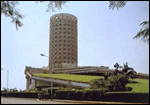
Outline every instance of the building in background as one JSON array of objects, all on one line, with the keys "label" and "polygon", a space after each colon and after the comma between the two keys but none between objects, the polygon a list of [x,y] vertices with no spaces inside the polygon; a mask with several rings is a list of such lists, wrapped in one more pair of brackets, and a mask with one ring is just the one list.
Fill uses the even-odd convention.
[{"label": "building in background", "polygon": [[78,65],[78,61],[77,40],[78,42],[77,35],[77,17],[73,15],[64,13],[59,13],[61,14],[56,14],[51,17],[50,20],[50,33],[49,50],[49,58],[50,62],[49,63],[51,71],[54,68],[60,68],[77,67]]}]

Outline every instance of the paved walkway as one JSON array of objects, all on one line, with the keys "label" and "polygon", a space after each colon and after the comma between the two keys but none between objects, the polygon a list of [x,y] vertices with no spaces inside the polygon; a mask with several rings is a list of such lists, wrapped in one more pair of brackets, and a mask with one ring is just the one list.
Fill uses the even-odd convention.
[{"label": "paved walkway", "polygon": [[[144,103],[132,103],[118,102],[113,102],[99,101],[83,101],[69,100],[54,100],[52,101],[59,102],[71,103],[75,103],[86,104],[146,104]],[[148,104],[148,103],[147,102],[147,104]]]},{"label": "paved walkway", "polygon": [[132,103],[118,102],[110,102],[96,101],[83,101],[69,100],[63,100],[53,99],[53,101],[49,100],[51,99],[45,100],[40,100],[33,98],[16,98],[12,97],[14,98],[10,97],[9,98],[3,97],[1,97],[1,104],[144,104],[142,103]]}]

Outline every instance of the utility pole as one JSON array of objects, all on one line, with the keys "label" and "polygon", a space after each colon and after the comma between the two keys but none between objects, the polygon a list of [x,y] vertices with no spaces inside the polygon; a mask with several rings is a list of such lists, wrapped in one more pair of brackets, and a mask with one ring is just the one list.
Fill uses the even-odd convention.
[{"label": "utility pole", "polygon": [[[48,56],[44,54],[39,54],[42,56],[48,57],[49,59],[49,66],[48,64],[49,67],[48,67],[51,75],[53,76],[53,74],[52,70],[50,70],[50,60],[49,56]],[[53,100],[52,96],[53,97],[52,93],[53,95],[53,88],[52,90],[53,86],[53,77],[50,79],[52,80],[51,83],[51,101]]]}]

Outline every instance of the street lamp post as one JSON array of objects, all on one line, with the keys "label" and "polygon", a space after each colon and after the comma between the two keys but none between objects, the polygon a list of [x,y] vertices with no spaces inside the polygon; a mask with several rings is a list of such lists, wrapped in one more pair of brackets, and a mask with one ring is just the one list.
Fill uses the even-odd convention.
[{"label": "street lamp post", "polygon": [[9,70],[4,70],[6,69],[1,68],[1,70],[7,71],[7,91],[8,89],[8,82]]},{"label": "street lamp post", "polygon": [[49,57],[43,54],[39,54],[42,56]]},{"label": "street lamp post", "polygon": [[[51,86],[51,102],[53,100],[52,96],[53,92],[53,88],[52,90],[53,86],[53,79],[52,77]],[[47,57],[49,58],[49,56],[42,54],[39,55]],[[54,74],[53,73],[50,69],[50,64],[49,67],[50,74]]]}]

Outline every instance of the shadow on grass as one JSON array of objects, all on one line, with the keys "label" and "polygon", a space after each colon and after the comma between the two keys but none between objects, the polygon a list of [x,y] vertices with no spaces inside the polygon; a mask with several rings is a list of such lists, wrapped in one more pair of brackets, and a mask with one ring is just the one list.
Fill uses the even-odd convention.
[{"label": "shadow on grass", "polygon": [[129,80],[128,83],[141,83],[136,81],[130,80]]}]

